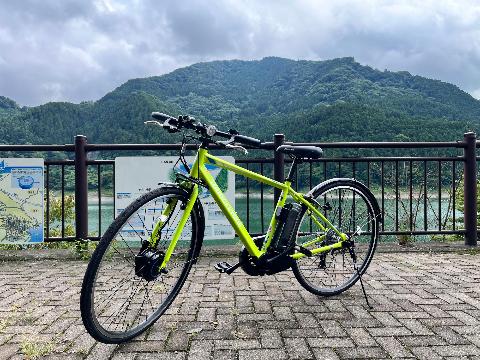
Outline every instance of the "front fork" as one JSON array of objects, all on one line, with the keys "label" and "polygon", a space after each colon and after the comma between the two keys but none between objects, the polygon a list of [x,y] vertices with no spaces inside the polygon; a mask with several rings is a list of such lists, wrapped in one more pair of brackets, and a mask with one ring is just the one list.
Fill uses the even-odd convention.
[{"label": "front fork", "polygon": [[166,223],[170,218],[177,204],[178,200],[177,198],[171,198],[167,200],[167,205],[160,216],[159,221],[155,225],[151,235],[146,241],[146,246],[155,249],[157,246],[160,239],[160,233]]},{"label": "front fork", "polygon": [[[173,253],[182,233],[184,227],[190,216],[198,196],[198,185],[194,183],[190,190],[190,194],[183,213],[175,229],[171,240],[166,251],[162,262],[159,268],[161,270],[165,268]],[[159,220],[155,225],[151,235],[147,241],[149,248],[156,249],[158,242],[160,239],[160,233],[166,223],[170,218],[178,203],[178,199],[174,198],[171,198],[160,216]]]}]

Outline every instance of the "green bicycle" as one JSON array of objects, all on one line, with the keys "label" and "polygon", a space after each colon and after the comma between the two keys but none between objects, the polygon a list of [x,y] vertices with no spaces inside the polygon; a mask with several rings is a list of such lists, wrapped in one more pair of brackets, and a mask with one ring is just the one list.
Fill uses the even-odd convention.
[{"label": "green bicycle", "polygon": [[[106,343],[121,343],[129,340],[145,331],[168,309],[183,286],[192,267],[198,259],[204,236],[205,216],[198,194],[201,186],[207,188],[243,244],[237,264],[219,263],[214,267],[220,272],[230,274],[240,266],[248,275],[258,276],[274,274],[291,268],[296,278],[303,287],[314,294],[328,296],[339,294],[349,288],[359,280],[368,303],[361,277],[371,262],[377,244],[380,220],[380,211],[376,199],[366,186],[353,179],[337,178],[326,181],[316,186],[306,194],[295,191],[292,186],[298,163],[305,159],[314,159],[323,156],[319,147],[283,145],[276,150],[292,156],[293,162],[286,180],[282,183],[228,162],[209,153],[209,147],[215,143],[227,149],[246,151],[243,146],[258,148],[262,146],[260,140],[241,135],[237,131],[221,132],[211,125],[205,125],[187,116],[174,117],[159,113],[151,113],[154,119],[145,123],[161,126],[170,132],[188,132],[200,142],[194,164],[189,168],[183,157],[184,146],[179,159],[188,170],[189,175],[178,175],[176,183],[163,183],[156,189],[141,196],[122,211],[105,232],[92,256],[84,277],[80,300],[82,320],[88,332],[97,340]],[[265,235],[253,239],[205,165],[211,164],[281,190],[281,194]],[[229,139],[224,141],[214,140],[219,137]]]}]

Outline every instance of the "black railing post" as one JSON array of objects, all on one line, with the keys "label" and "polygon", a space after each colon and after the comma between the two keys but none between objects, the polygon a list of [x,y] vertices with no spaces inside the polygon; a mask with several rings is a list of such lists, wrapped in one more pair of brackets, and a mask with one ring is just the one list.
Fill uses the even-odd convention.
[{"label": "black railing post", "polygon": [[[280,182],[284,182],[284,154],[276,151],[278,147],[284,144],[285,138],[284,134],[275,134],[273,139],[274,145],[274,179]],[[280,196],[281,190],[276,188],[274,190],[274,207],[277,202]]]},{"label": "black railing post", "polygon": [[464,149],[464,224],[466,232],[465,235],[465,245],[470,246],[477,246],[477,173],[476,150],[476,134],[472,132],[464,133],[464,141],[466,146]]},{"label": "black railing post", "polygon": [[75,138],[75,214],[76,234],[76,238],[84,240],[87,239],[88,233],[88,190],[87,167],[87,153],[85,147],[87,143],[87,138],[83,135],[77,135]]}]

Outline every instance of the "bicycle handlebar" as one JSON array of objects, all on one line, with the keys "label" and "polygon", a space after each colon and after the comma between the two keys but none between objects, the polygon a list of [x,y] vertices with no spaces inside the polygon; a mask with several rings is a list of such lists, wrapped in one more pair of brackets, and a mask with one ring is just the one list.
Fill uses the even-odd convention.
[{"label": "bicycle handlebar", "polygon": [[242,135],[235,135],[234,138],[234,142],[238,142],[248,146],[256,147],[260,147],[261,145],[261,141],[258,139]]},{"label": "bicycle handlebar", "polygon": [[163,124],[159,124],[165,129],[170,132],[177,132],[184,128],[192,130],[202,135],[202,137],[209,138],[216,136],[222,137],[231,140],[227,143],[239,143],[247,146],[256,147],[261,147],[261,141],[255,138],[241,135],[235,130],[230,130],[227,132],[220,131],[213,125],[209,125],[203,124],[188,116],[180,116],[176,118],[167,114],[158,112],[154,112],[150,115],[156,120],[163,121]]},{"label": "bicycle handlebar", "polygon": [[151,115],[151,117],[157,120],[161,121],[165,121],[171,119],[175,119],[175,118],[169,115],[163,113],[157,112],[152,112]]}]

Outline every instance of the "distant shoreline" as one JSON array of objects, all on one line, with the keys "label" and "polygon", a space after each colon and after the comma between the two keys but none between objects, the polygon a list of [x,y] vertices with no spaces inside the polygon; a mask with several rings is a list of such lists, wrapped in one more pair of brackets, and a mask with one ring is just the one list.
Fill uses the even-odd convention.
[{"label": "distant shoreline", "polygon": [[[98,205],[98,198],[97,193],[91,191],[88,195],[88,205]],[[102,205],[113,205],[114,202],[113,195],[109,196],[102,196],[101,201]],[[249,192],[249,199],[260,199],[262,195],[258,192]],[[409,192],[403,192],[399,194],[399,199],[404,200],[409,200]],[[246,199],[248,195],[244,192],[234,194],[236,199]],[[396,199],[395,193],[391,194],[385,194],[384,199],[387,200],[392,200]],[[264,193],[263,198],[273,201],[274,195],[270,193]],[[413,193],[412,195],[414,203],[417,201],[419,193]],[[429,199],[438,199],[438,194],[429,194]],[[382,201],[381,200],[381,194],[374,194],[378,202]],[[442,194],[442,200],[445,200],[449,198],[448,194]],[[422,201],[423,197],[422,195],[420,201]]]}]

